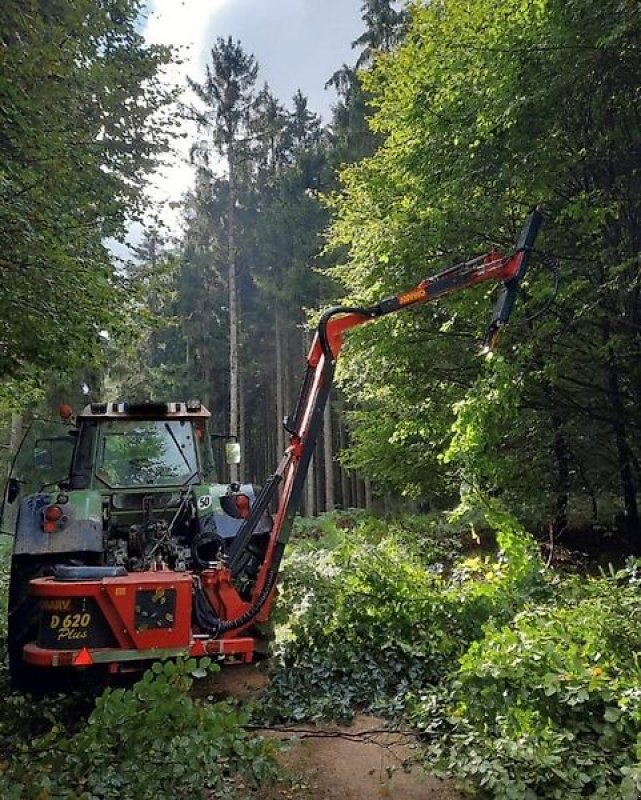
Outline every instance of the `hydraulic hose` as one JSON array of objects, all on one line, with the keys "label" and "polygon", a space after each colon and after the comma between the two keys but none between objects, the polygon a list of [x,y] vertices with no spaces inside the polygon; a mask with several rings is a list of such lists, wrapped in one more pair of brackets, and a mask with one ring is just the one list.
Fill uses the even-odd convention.
[{"label": "hydraulic hose", "polygon": [[274,586],[277,577],[280,558],[277,558],[267,572],[265,584],[260,594],[252,606],[237,618],[230,620],[221,620],[214,612],[199,582],[195,587],[194,594],[194,616],[198,625],[205,633],[218,637],[230,631],[244,626],[253,620],[260,612],[268,598]]},{"label": "hydraulic hose", "polygon": [[193,614],[197,624],[202,631],[208,634],[216,636],[221,622],[214,612],[201,586],[199,581],[195,580],[194,585],[193,597],[194,599]]},{"label": "hydraulic hose", "polygon": [[223,634],[231,630],[242,627],[253,620],[260,612],[271,592],[275,583],[278,572],[278,566],[275,562],[267,572],[265,584],[260,594],[253,605],[245,612],[241,615],[233,620],[219,621],[217,635]]}]

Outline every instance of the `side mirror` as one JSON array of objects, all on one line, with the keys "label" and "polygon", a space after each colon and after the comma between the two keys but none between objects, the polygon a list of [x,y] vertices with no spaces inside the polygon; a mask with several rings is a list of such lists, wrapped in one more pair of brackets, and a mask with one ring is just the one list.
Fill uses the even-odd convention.
[{"label": "side mirror", "polygon": [[231,442],[227,442],[225,446],[225,451],[226,463],[229,465],[233,465],[241,463],[241,450],[240,445],[236,440]]},{"label": "side mirror", "polygon": [[19,483],[17,479],[12,477],[8,479],[7,486],[6,495],[6,499],[7,503],[11,504],[15,501],[18,496],[19,492]]}]

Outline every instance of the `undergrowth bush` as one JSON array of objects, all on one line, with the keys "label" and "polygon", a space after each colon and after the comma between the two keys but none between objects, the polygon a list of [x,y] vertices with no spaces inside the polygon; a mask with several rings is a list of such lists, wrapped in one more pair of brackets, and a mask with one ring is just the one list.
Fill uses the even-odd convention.
[{"label": "undergrowth bush", "polygon": [[488,506],[486,518],[496,529],[499,557],[480,554],[465,557],[461,552],[461,535],[441,518],[407,518],[388,523],[364,517],[358,519],[354,527],[342,530],[329,523],[325,539],[299,545],[288,560],[282,582],[281,612],[288,620],[289,630],[261,712],[268,719],[316,719],[324,717],[349,717],[356,707],[390,713],[403,709],[409,696],[445,676],[472,640],[479,638],[488,619],[506,620],[537,591],[542,591],[541,567],[534,543],[512,517]]},{"label": "undergrowth bush", "polygon": [[458,778],[462,785],[480,797],[495,800],[633,800],[641,796],[641,568],[636,564],[608,577],[562,576],[543,571],[535,544],[512,517],[492,503],[483,505],[483,520],[469,513],[464,520],[496,529],[497,555],[462,551],[460,532],[444,521],[426,517],[385,523],[359,516],[352,527],[341,528],[328,519],[321,523],[325,531],[297,546],[287,564],[280,612],[288,619],[280,660],[260,713],[269,719],[350,716],[356,708],[375,710],[397,719],[407,717],[425,734],[427,767]]},{"label": "undergrowth bush", "polygon": [[98,699],[85,724],[67,718],[71,699],[48,700],[44,723],[45,730],[29,739],[20,730],[20,716],[33,716],[32,699],[16,693],[4,700],[2,732],[5,746],[0,768],[0,796],[5,800],[145,800],[176,800],[180,798],[247,798],[253,788],[275,776],[274,743],[252,737],[245,731],[246,714],[228,703],[212,703],[195,700],[189,695],[194,673],[201,676],[210,666],[206,658],[198,664],[194,661],[156,663],[132,689],[107,689]]},{"label": "undergrowth bush", "polygon": [[428,737],[430,766],[438,765],[445,774],[453,774],[494,800],[565,800],[588,797],[609,800],[634,800],[641,793],[641,626],[641,598],[637,585],[620,585],[622,575],[614,579],[593,580],[558,591],[554,604],[525,609],[506,625],[487,624],[483,638],[473,643],[461,659],[453,678],[442,687],[423,696],[412,716]]},{"label": "undergrowth bush", "polygon": [[245,729],[248,714],[230,703],[195,699],[189,693],[195,678],[202,678],[220,668],[208,659],[156,662],[132,688],[108,688],[99,696],[87,688],[68,694],[38,698],[11,691],[4,661],[8,560],[8,547],[0,547],[0,797],[4,800],[175,800],[205,797],[209,799],[250,798],[255,788],[273,779],[277,773],[274,742],[251,736]]}]

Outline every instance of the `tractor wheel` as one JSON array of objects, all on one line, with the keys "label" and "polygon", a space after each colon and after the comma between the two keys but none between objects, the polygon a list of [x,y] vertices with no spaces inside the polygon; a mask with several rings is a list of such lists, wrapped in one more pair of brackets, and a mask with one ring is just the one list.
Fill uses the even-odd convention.
[{"label": "tractor wheel", "polygon": [[29,557],[18,558],[13,557],[11,566],[9,592],[7,645],[9,669],[12,686],[19,691],[43,693],[53,688],[51,670],[33,666],[24,661],[22,654],[24,645],[36,639],[38,631],[38,601],[29,595],[28,590],[29,581],[34,578],[50,574],[53,565],[50,561]]}]

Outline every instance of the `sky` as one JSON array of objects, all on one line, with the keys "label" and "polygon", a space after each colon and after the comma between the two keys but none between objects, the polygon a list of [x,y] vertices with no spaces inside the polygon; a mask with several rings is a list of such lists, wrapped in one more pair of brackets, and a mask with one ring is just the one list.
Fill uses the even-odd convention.
[{"label": "sky", "polygon": [[[204,66],[209,60],[209,52],[218,37],[238,39],[246,52],[253,54],[259,63],[258,87],[267,81],[274,95],[287,105],[298,87],[308,97],[310,109],[319,113],[327,120],[335,97],[332,91],[323,89],[325,82],[344,63],[353,63],[356,55],[350,44],[362,33],[361,0],[149,0],[146,24],[142,31],[149,42],[178,45],[185,48],[184,64],[171,66],[166,74],[166,82],[186,85],[186,75],[198,81],[204,79]],[[187,136],[177,144],[178,151],[152,181],[151,196],[164,210],[161,217],[176,231],[178,226],[177,212],[170,209],[168,204],[179,199],[193,182],[193,172],[188,162],[189,146],[197,135],[193,126],[182,123]],[[137,231],[131,231],[130,239],[138,238]]]}]

